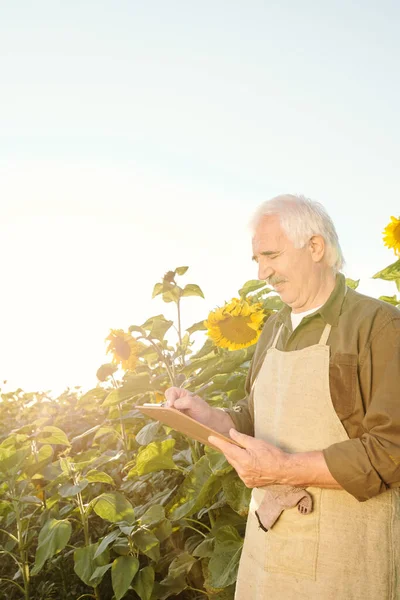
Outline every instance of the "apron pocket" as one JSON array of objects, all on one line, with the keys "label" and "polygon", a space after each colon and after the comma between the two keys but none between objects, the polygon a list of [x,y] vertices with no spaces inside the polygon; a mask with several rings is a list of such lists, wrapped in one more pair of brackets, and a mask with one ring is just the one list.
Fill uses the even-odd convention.
[{"label": "apron pocket", "polygon": [[266,563],[266,571],[273,573],[285,573],[294,575],[300,578],[316,579],[316,568],[319,538],[319,523],[321,488],[307,488],[313,499],[313,511],[307,515],[301,515],[296,507],[285,510],[271,529],[265,533]]}]

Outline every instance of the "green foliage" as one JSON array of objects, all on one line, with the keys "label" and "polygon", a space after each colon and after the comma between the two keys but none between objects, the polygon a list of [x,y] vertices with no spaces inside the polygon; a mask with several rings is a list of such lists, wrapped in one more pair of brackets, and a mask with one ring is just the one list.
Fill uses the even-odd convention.
[{"label": "green foliage", "polygon": [[31,574],[34,575],[38,574],[47,559],[51,558],[57,553],[64,549],[70,538],[72,531],[71,523],[67,520],[48,519],[44,525],[39,534],[34,567],[32,570]]}]

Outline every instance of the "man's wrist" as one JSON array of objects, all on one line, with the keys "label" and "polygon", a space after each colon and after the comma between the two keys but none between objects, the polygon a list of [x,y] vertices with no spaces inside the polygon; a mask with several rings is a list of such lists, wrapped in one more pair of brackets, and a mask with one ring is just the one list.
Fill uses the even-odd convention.
[{"label": "man's wrist", "polygon": [[236,427],[230,415],[224,408],[216,407],[210,407],[212,412],[211,419],[211,427],[221,433],[229,437],[229,430]]},{"label": "man's wrist", "polygon": [[322,451],[312,451],[301,453],[283,453],[282,462],[280,483],[291,485],[297,487],[307,487],[311,486],[335,489],[343,489],[333,477],[328,468]]}]

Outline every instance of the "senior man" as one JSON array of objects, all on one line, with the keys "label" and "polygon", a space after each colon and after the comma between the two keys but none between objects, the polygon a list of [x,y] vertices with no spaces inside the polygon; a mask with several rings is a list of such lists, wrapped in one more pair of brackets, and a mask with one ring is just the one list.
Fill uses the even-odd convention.
[{"label": "senior man", "polygon": [[[212,408],[203,399],[177,387],[166,391],[167,403],[240,442],[244,449],[215,438],[209,438],[225,455],[245,484],[253,489],[236,589],[236,600],[330,600],[400,600],[400,336],[400,311],[392,306],[349,289],[342,273],[343,257],[333,223],[322,205],[300,196],[285,195],[274,198],[260,205],[253,220],[253,258],[258,264],[258,276],[274,287],[286,306],[267,320],[259,339],[246,382],[246,398],[230,412]],[[306,488],[313,501],[312,513],[304,515],[295,507],[286,509],[268,532],[260,527],[256,512],[262,503],[268,486],[277,485]]]}]

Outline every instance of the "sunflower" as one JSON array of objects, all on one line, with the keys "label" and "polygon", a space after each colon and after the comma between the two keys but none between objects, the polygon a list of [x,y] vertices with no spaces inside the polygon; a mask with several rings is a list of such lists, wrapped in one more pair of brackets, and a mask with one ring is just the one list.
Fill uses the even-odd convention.
[{"label": "sunflower", "polygon": [[208,335],[218,347],[234,350],[246,348],[256,343],[261,333],[262,325],[266,315],[260,303],[249,304],[246,300],[240,300],[234,297],[230,302],[210,313],[207,320],[204,323],[208,331]]},{"label": "sunflower", "polygon": [[107,352],[113,354],[112,362],[117,365],[121,365],[122,369],[127,370],[134,370],[138,361],[138,354],[140,347],[137,341],[133,338],[131,334],[127,333],[120,329],[115,330],[111,330],[109,335],[105,341],[109,341]]},{"label": "sunflower", "polygon": [[383,232],[384,236],[383,238],[384,244],[390,248],[393,248],[395,255],[400,256],[400,217],[398,219],[391,215],[391,221],[386,227]]}]

